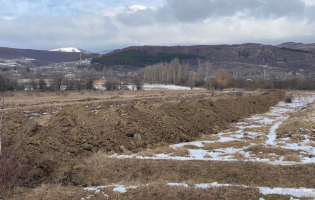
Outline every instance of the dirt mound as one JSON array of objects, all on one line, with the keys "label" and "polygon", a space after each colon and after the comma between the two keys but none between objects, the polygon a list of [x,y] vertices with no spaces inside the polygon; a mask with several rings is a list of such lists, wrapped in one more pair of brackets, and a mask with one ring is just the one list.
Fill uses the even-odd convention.
[{"label": "dirt mound", "polygon": [[[171,143],[186,142],[194,140],[202,134],[210,134],[215,133],[227,127],[231,122],[235,122],[252,114],[266,112],[272,106],[284,98],[284,93],[278,91],[254,97],[220,99],[214,102],[210,100],[204,100],[188,102],[184,101],[177,103],[166,103],[158,108],[145,101],[136,104],[119,107],[106,108],[95,114],[89,108],[79,105],[65,106],[60,112],[53,116],[43,125],[39,125],[30,119],[21,122],[18,126],[22,127],[26,124],[32,124],[31,128],[27,130],[27,136],[23,141],[24,143],[19,153],[20,157],[23,158],[23,167],[20,174],[20,178],[28,185],[38,184],[44,182],[68,182],[71,176],[71,171],[81,159],[98,151],[111,152],[109,151],[118,152],[130,151],[135,152],[163,143]],[[6,144],[13,147],[13,144]]]}]

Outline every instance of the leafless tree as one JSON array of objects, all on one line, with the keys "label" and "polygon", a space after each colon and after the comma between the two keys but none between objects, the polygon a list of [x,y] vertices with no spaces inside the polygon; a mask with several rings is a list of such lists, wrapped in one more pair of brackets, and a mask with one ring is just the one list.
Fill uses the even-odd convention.
[{"label": "leafless tree", "polygon": [[39,82],[39,84],[38,85],[40,90],[44,90],[47,89],[47,85],[44,79],[40,79]]},{"label": "leafless tree", "polygon": [[61,90],[62,83],[64,78],[64,74],[60,72],[56,72],[52,74],[52,76],[51,85],[52,89]]},{"label": "leafless tree", "polygon": [[17,78],[12,76],[13,75],[7,74],[3,74],[5,73],[1,74],[0,75],[0,91],[2,91],[15,90],[19,88],[19,86]]},{"label": "leafless tree", "polygon": [[143,84],[141,79],[142,78],[138,76],[134,76],[133,80],[135,88],[138,90],[141,90],[143,86]]},{"label": "leafless tree", "polygon": [[202,64],[199,58],[198,63],[198,73],[200,77],[200,79],[205,80],[209,78],[210,74],[213,69],[212,63],[209,61],[207,61],[203,63]]},{"label": "leafless tree", "polygon": [[71,78],[65,78],[63,82],[63,86],[64,84],[66,86],[66,90],[73,90],[76,84],[75,80]]},{"label": "leafless tree", "polygon": [[38,84],[34,77],[32,77],[29,83],[30,89],[32,88],[34,90],[38,89]]},{"label": "leafless tree", "polygon": [[96,79],[96,75],[95,73],[91,71],[87,71],[85,74],[86,89],[93,89],[94,87],[94,83]]},{"label": "leafless tree", "polygon": [[106,80],[106,81],[104,85],[104,87],[105,87],[107,91],[111,91],[114,90],[115,86],[115,83],[113,79],[110,79]]},{"label": "leafless tree", "polygon": [[107,91],[116,90],[118,84],[116,83],[117,79],[117,75],[113,69],[111,68],[104,70],[104,74],[106,79],[106,83],[105,81],[104,87],[105,87]]},{"label": "leafless tree", "polygon": [[76,89],[80,92],[82,90],[83,84],[82,86],[82,81],[79,79],[75,81],[75,85]]},{"label": "leafless tree", "polygon": [[156,65],[148,66],[145,68],[144,75],[144,79],[152,83],[176,84],[182,84],[188,81],[189,77],[189,68],[188,64],[182,63],[181,64],[178,58],[175,59],[170,62],[172,63],[160,63]]}]

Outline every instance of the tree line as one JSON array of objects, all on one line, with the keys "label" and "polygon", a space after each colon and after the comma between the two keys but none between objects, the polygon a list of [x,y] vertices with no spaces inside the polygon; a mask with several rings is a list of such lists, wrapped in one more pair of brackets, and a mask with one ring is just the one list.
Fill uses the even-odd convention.
[{"label": "tree line", "polygon": [[169,63],[161,63],[145,67],[144,72],[144,81],[151,83],[171,84],[180,85],[186,85],[192,88],[198,86],[205,87],[209,88],[222,89],[227,86],[232,80],[232,76],[228,70],[224,69],[220,69],[214,72],[213,66],[211,62],[207,61],[203,63],[198,59],[198,72],[190,71],[190,66],[186,63],[180,63],[179,59],[175,58]]},{"label": "tree line", "polygon": [[89,89],[93,89],[96,78],[96,74],[93,72],[88,71],[88,72],[82,74],[79,79],[70,78],[66,78],[64,74],[60,72],[56,72],[52,74],[48,82],[48,83],[43,79],[36,79],[32,77],[26,82],[21,82],[18,78],[11,75],[5,74],[4,73],[0,74],[0,91],[5,91],[26,90],[24,89],[33,90],[59,90],[63,89],[62,87],[67,90],[76,90]]},{"label": "tree line", "polygon": [[171,62],[172,59],[177,58],[184,60],[195,59],[200,57],[192,54],[172,53],[174,54],[158,53],[156,54],[158,55],[151,55],[146,51],[135,49],[131,49],[133,50],[124,51],[110,55],[105,55],[101,57],[97,57],[92,59],[92,63],[93,67],[99,70],[107,66],[123,65],[128,66],[128,65],[133,66],[138,66],[143,67],[147,65],[158,64],[156,63],[165,62]]},{"label": "tree line", "polygon": [[144,72],[144,80],[151,83],[155,83],[172,84],[181,85],[186,83],[189,79],[189,68],[188,64],[182,63],[181,64],[179,60],[180,59],[176,58],[169,63],[160,63],[158,64],[145,67]]}]

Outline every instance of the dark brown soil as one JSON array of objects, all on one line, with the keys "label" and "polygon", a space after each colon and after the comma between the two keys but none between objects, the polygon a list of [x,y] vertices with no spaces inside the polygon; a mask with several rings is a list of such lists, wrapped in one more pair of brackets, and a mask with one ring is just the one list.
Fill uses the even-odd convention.
[{"label": "dark brown soil", "polygon": [[221,99],[214,102],[210,100],[202,100],[189,102],[183,101],[179,103],[166,103],[158,108],[147,102],[140,102],[135,105],[129,105],[122,107],[105,108],[95,115],[90,109],[80,105],[72,105],[66,106],[41,126],[32,119],[28,119],[20,112],[16,111],[5,117],[6,124],[5,135],[11,134],[6,139],[5,149],[9,151],[15,148],[18,141],[23,140],[19,150],[19,157],[23,160],[20,178],[24,184],[31,186],[44,182],[67,182],[71,174],[71,168],[81,159],[90,155],[94,152],[101,151],[108,152],[113,151],[118,153],[128,151],[136,152],[160,144],[186,142],[194,140],[202,134],[214,134],[225,128],[231,123],[253,114],[266,112],[271,107],[284,98],[284,92],[276,91],[253,97]]}]

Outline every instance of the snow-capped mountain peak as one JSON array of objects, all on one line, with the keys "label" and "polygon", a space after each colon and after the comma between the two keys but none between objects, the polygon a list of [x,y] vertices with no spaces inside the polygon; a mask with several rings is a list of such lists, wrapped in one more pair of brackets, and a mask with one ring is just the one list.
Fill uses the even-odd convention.
[{"label": "snow-capped mountain peak", "polygon": [[78,52],[78,53],[80,52],[86,54],[91,54],[91,52],[83,50],[78,48],[72,47],[61,47],[63,48],[59,48],[48,50],[50,51],[65,52]]}]

